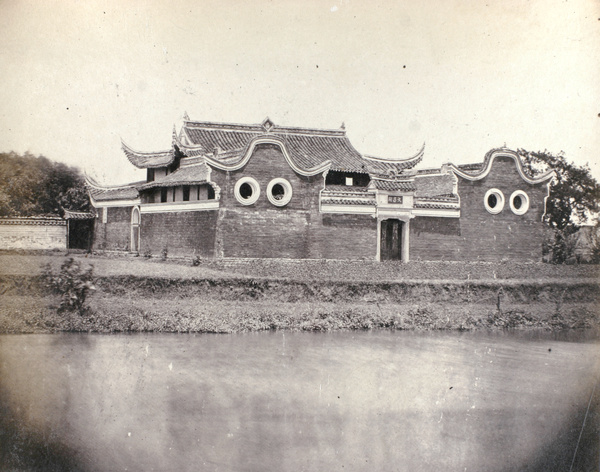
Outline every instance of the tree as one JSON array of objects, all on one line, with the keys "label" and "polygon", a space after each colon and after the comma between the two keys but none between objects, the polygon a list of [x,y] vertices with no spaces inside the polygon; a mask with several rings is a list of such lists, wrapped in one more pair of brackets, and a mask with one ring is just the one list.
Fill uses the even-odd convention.
[{"label": "tree", "polygon": [[61,163],[53,162],[43,156],[36,157],[28,153],[22,156],[12,153],[0,153],[0,216],[23,216],[62,215],[62,208],[77,211],[88,211],[90,207],[89,199],[86,192],[84,179],[79,170]]},{"label": "tree", "polygon": [[547,151],[539,152],[531,152],[519,148],[518,152],[527,171],[533,176],[551,170],[555,171],[556,177],[551,186],[549,197],[546,203],[546,221],[550,227],[567,233],[567,234],[575,232],[581,224],[589,219],[600,210],[600,185],[591,175],[589,165],[578,166],[571,162],[568,162],[563,152],[555,155]]}]

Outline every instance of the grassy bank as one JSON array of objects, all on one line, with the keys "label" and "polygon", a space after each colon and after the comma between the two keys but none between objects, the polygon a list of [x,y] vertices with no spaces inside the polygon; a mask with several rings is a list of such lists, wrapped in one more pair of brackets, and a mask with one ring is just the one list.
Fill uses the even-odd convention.
[{"label": "grassy bank", "polygon": [[192,332],[225,333],[284,329],[323,331],[341,329],[368,329],[381,328],[403,330],[461,330],[523,328],[564,329],[599,329],[598,314],[594,304],[576,303],[564,305],[560,311],[551,310],[542,304],[515,304],[505,310],[499,310],[492,305],[477,304],[425,303],[412,304],[378,303],[364,303],[300,302],[290,303],[213,301],[192,297],[170,299],[168,304],[156,299],[145,299],[135,302],[126,297],[96,296],[90,303],[90,308],[82,314],[75,312],[58,313],[55,307],[58,300],[50,296],[41,298],[7,296],[4,300],[8,303],[0,309],[0,333],[34,333],[63,331],[102,332]]},{"label": "grassy bank", "polygon": [[377,264],[360,262],[282,261],[204,261],[197,267],[183,261],[162,261],[123,257],[76,257],[82,268],[94,264],[96,289],[87,300],[87,308],[83,313],[59,312],[60,296],[45,288],[40,267],[49,262],[56,272],[65,258],[61,255],[6,255],[0,255],[1,270],[0,277],[0,333],[32,333],[66,331],[101,332],[200,332],[223,333],[281,329],[300,330],[370,329],[379,328],[405,330],[440,329],[470,330],[475,329],[539,328],[548,329],[599,329],[600,291],[595,266],[553,266],[538,264],[441,263]]}]

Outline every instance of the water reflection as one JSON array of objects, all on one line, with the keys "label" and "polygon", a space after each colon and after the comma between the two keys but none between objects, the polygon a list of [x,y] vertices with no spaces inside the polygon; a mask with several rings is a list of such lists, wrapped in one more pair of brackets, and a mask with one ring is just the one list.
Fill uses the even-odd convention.
[{"label": "water reflection", "polygon": [[[48,335],[0,336],[0,403],[23,434],[10,437],[12,451],[21,441],[25,449],[36,440],[58,449],[71,461],[68,469],[97,470],[387,470],[568,470],[594,382],[598,380],[599,353],[597,341],[569,333],[560,337],[545,332],[487,333],[411,333],[375,331],[369,332],[305,333],[280,332],[237,335]],[[597,437],[587,448],[578,461],[597,454]],[[6,443],[0,450],[6,457]]]}]

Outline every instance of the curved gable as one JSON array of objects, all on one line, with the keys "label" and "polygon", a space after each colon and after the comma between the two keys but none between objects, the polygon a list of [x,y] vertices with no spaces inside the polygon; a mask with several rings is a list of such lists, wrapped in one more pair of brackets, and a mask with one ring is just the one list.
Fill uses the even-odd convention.
[{"label": "curved gable", "polygon": [[453,164],[449,164],[449,168],[458,176],[471,181],[475,181],[485,178],[490,172],[492,168],[494,160],[499,157],[508,157],[514,160],[517,171],[522,179],[529,184],[537,184],[549,181],[556,175],[553,170],[536,177],[532,177],[527,175],[520,158],[517,152],[504,148],[490,150],[486,155],[483,164],[477,165],[457,166]]},{"label": "curved gable", "polygon": [[226,171],[232,171],[239,170],[246,166],[253,154],[257,146],[261,144],[273,144],[279,147],[289,166],[297,173],[303,176],[313,176],[327,171],[331,166],[331,160],[325,161],[313,167],[307,168],[297,163],[291,156],[283,139],[275,136],[260,136],[252,140],[248,145],[245,150],[241,151],[239,155],[239,160],[232,163],[226,163],[209,156],[204,157],[206,163],[210,166],[214,168]]}]

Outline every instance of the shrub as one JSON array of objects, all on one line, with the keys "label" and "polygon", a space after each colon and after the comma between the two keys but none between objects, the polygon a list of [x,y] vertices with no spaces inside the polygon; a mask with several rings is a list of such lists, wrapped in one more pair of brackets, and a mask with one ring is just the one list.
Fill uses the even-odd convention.
[{"label": "shrub", "polygon": [[57,275],[53,272],[49,263],[44,268],[42,276],[46,287],[61,296],[61,301],[58,310],[59,312],[68,311],[76,311],[83,315],[86,310],[85,303],[89,290],[96,290],[92,283],[93,275],[93,265],[85,270],[71,257],[64,261]]}]

